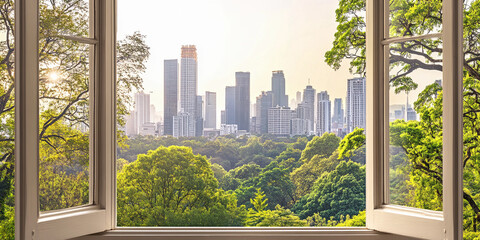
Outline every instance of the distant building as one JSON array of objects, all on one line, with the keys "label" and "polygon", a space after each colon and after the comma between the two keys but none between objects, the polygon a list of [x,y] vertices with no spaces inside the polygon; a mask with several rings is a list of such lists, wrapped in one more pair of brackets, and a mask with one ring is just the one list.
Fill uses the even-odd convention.
[{"label": "distant building", "polygon": [[333,113],[332,122],[332,132],[334,133],[339,137],[343,137],[344,123],[344,111],[343,107],[342,100],[341,98],[335,98],[334,101]]},{"label": "distant building", "polygon": [[250,72],[236,72],[235,75],[236,79],[235,94],[235,117],[237,125],[239,130],[249,131],[250,115]]},{"label": "distant building", "polygon": [[221,124],[226,124],[226,111],[225,110],[221,110],[221,116],[220,114],[221,118]]},{"label": "distant building", "polygon": [[392,122],[396,120],[405,120],[405,105],[403,104],[394,104],[389,106],[389,121]]},{"label": "distant building", "polygon": [[203,97],[201,96],[197,96],[196,101],[195,120],[195,136],[198,137],[202,136],[203,134],[204,125],[203,108]]},{"label": "distant building", "polygon": [[317,134],[320,136],[327,132],[331,132],[331,102],[330,102],[328,93],[326,91],[322,91],[317,94],[318,103],[317,104]]},{"label": "distant building", "polygon": [[302,106],[305,107],[304,114],[303,112],[304,119],[306,119],[310,120],[310,129],[314,130],[315,110],[315,95],[316,91],[312,86],[308,85],[304,90],[303,97]]},{"label": "distant building", "polygon": [[203,132],[203,136],[210,139],[214,139],[219,136],[220,136],[220,130],[218,129],[204,129]]},{"label": "distant building", "polygon": [[237,134],[238,130],[238,126],[235,124],[221,124],[220,129],[220,135],[224,135]]},{"label": "distant building", "polygon": [[257,129],[256,122],[257,117],[253,116],[255,117],[251,117],[250,122],[250,128],[249,132],[252,133],[257,133]]},{"label": "distant building", "polygon": [[145,123],[139,128],[139,132],[138,135],[145,136],[155,136],[156,134],[156,124],[151,122],[147,122],[149,123]]},{"label": "distant building", "polygon": [[179,137],[190,137],[195,136],[195,117],[193,114],[181,111],[177,114],[178,115],[173,117],[173,136],[178,138]]},{"label": "distant building", "polygon": [[308,124],[306,128],[307,128],[307,132],[306,135],[314,135],[315,133],[313,127],[313,123],[312,125],[310,117],[311,115],[311,111],[310,106],[307,105],[309,104],[301,103],[299,104],[298,105],[296,111],[296,118],[302,119],[307,121]]},{"label": "distant building", "polygon": [[177,115],[178,109],[178,62],[177,58],[172,60],[164,60],[164,116],[164,135],[173,135],[173,116]]},{"label": "distant building", "polygon": [[305,136],[309,135],[311,130],[309,128],[310,122],[308,119],[296,118],[292,118],[291,121],[291,133],[290,131],[291,136]]},{"label": "distant building", "polygon": [[125,134],[128,136],[134,136],[138,134],[138,131],[136,127],[135,112],[136,111],[130,111],[128,115],[126,117]]},{"label": "distant building", "polygon": [[290,131],[291,125],[290,127],[292,116],[292,110],[288,107],[273,107],[268,110],[268,133],[273,135],[289,137],[290,135]]},{"label": "distant building", "polygon": [[135,93],[135,97],[134,124],[135,131],[134,135],[147,135],[145,131],[143,131],[144,128],[148,128],[150,123],[150,95],[143,92]]},{"label": "distant building", "polygon": [[280,71],[273,71],[272,74],[272,82],[273,102],[273,107],[277,106],[288,107],[288,97],[285,93],[285,79],[283,71],[279,70]]},{"label": "distant building", "polygon": [[273,92],[269,91],[267,92],[262,92],[261,95],[256,98],[256,123],[255,125],[256,133],[263,134],[268,133],[268,112],[271,107],[273,107]]},{"label": "distant building", "polygon": [[235,103],[235,86],[227,86],[225,90],[225,109],[226,119],[225,123],[228,124],[234,124],[236,123],[235,114],[236,114],[235,109],[236,104]]},{"label": "distant building", "polygon": [[[196,111],[197,109],[197,86],[198,82],[197,67],[198,66],[197,59],[197,53],[195,45],[184,45],[181,49],[181,54],[180,87],[181,91],[180,98],[180,105],[183,112],[188,113],[197,118],[198,118]],[[193,124],[195,129],[196,124]],[[201,136],[202,131],[199,131]]]},{"label": "distant building", "polygon": [[216,112],[216,93],[207,91],[205,94],[205,121],[204,128],[215,129],[216,129],[216,121],[217,117]]},{"label": "distant building", "polygon": [[356,127],[365,129],[366,125],[366,80],[364,77],[358,78],[348,79],[347,86],[347,100],[346,104],[347,112],[346,116],[347,122],[347,128],[348,132],[352,132]]},{"label": "distant building", "polygon": [[417,119],[417,114],[413,108],[409,105],[408,104],[407,113],[407,119],[405,120],[410,121],[416,121]]}]

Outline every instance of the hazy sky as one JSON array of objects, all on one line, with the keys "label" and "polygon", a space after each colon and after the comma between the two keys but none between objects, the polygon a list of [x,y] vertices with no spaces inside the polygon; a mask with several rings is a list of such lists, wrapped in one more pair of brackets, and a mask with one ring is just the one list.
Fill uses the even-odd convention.
[{"label": "hazy sky", "polygon": [[[163,59],[180,59],[181,45],[193,44],[197,46],[198,60],[198,95],[204,95],[206,91],[217,92],[217,125],[219,125],[220,111],[224,109],[225,99],[225,86],[235,85],[235,71],[249,71],[251,75],[251,103],[263,91],[271,90],[271,76],[273,70],[283,70],[286,78],[286,92],[289,96],[289,103],[297,91],[303,91],[310,77],[312,86],[318,91],[327,90],[332,100],[339,97],[345,99],[347,79],[355,76],[349,73],[347,61],[338,72],[333,70],[324,62],[325,52],[331,48],[336,28],[335,16],[338,0],[171,0],[167,1],[153,0],[118,0],[118,39],[122,39],[125,35],[138,31],[147,36],[146,41],[151,49],[151,56],[147,64],[147,71],[144,76],[145,93],[151,92],[151,101],[163,116]],[[402,99],[393,98],[391,103],[404,103]],[[412,97],[418,93],[411,93]]]}]

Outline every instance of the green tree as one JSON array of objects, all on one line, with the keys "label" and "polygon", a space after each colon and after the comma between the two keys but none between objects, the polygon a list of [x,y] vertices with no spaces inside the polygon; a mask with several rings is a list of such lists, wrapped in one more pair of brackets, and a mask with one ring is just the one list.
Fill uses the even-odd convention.
[{"label": "green tree", "polygon": [[303,219],[318,213],[321,217],[329,219],[331,216],[335,219],[341,219],[341,216],[351,215],[352,216],[365,209],[365,167],[357,163],[351,161],[345,162],[343,161],[331,172],[323,174],[314,185],[312,191],[303,197],[293,206],[292,211],[296,213]]},{"label": "green tree", "polygon": [[167,148],[161,147],[146,154],[139,155],[137,160],[126,166],[118,176],[118,185],[117,189],[118,197],[118,225],[123,226],[201,226],[214,225],[229,226],[242,225],[242,208],[238,208],[235,196],[218,189],[218,183],[214,176],[209,162],[205,157],[193,154],[191,148],[172,146]]},{"label": "green tree", "polygon": [[335,134],[331,133],[325,133],[320,137],[316,136],[310,141],[308,143],[303,151],[302,150],[301,160],[305,162],[306,161],[310,160],[313,156],[318,155],[322,157],[327,157],[329,156],[338,148],[340,140]]}]

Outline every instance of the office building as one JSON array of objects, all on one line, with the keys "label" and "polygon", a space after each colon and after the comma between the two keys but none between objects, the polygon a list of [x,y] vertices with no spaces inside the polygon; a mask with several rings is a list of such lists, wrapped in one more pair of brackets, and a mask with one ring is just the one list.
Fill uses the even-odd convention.
[{"label": "office building", "polygon": [[177,58],[172,60],[164,60],[164,116],[163,114],[164,120],[164,135],[173,135],[173,116],[177,115],[178,109],[178,62]]},{"label": "office building", "polygon": [[173,136],[178,138],[179,137],[190,137],[195,136],[195,117],[193,114],[181,111],[177,114],[178,115],[173,117]]},{"label": "office building", "polygon": [[317,94],[317,101],[318,99],[317,108],[317,122],[316,129],[318,136],[322,136],[323,134],[327,132],[331,132],[331,101],[329,100],[329,96],[327,92],[326,91],[322,91]]},{"label": "office building", "polygon": [[309,127],[312,131],[314,130],[315,110],[315,96],[316,90],[310,85],[308,85],[304,90],[303,97],[302,106],[305,107],[303,114],[304,119],[308,119],[310,121],[310,125]]},{"label": "office building", "polygon": [[269,91],[267,92],[262,92],[261,95],[256,98],[256,123],[255,125],[256,133],[263,134],[268,133],[268,112],[271,107],[273,107],[273,92]]},{"label": "office building", "polygon": [[[184,45],[181,49],[180,90],[180,104],[181,110],[185,113],[189,113],[193,116],[197,116],[196,112],[197,108],[197,85],[198,81],[197,70],[198,63],[197,62],[197,56],[196,47],[193,45]],[[195,130],[193,136],[195,136]],[[201,130],[200,133],[201,136]]]},{"label": "office building", "polygon": [[348,79],[347,84],[347,94],[346,105],[347,111],[346,115],[347,127],[347,133],[352,132],[356,128],[361,128],[365,129],[366,125],[366,78],[358,78]]},{"label": "office building", "polygon": [[235,93],[235,119],[238,126],[238,130],[242,130],[249,131],[250,115],[250,72],[236,72],[235,75],[236,80]]},{"label": "office building", "polygon": [[291,136],[306,136],[310,134],[310,128],[309,130],[310,121],[306,119],[298,118],[292,118],[291,121],[291,130],[290,132]]},{"label": "office building", "polygon": [[227,86],[225,89],[225,109],[226,119],[225,123],[228,124],[234,124],[236,123],[235,116],[236,112],[235,114],[235,86]]},{"label": "office building", "polygon": [[291,136],[290,135],[292,114],[292,110],[288,107],[282,107],[276,106],[278,107],[273,107],[268,110],[268,133],[274,135],[285,137]]},{"label": "office building", "polygon": [[288,97],[285,93],[285,79],[283,71],[279,70],[281,71],[273,71],[272,74],[272,78],[271,82],[273,95],[274,99],[273,100],[273,106],[277,106],[288,107]]},{"label": "office building", "polygon": [[333,113],[332,122],[332,132],[336,134],[339,137],[343,137],[344,123],[344,112],[342,100],[341,98],[335,98],[334,101]]},{"label": "office building", "polygon": [[216,129],[216,121],[217,117],[216,112],[216,93],[207,91],[205,94],[205,121],[204,128],[215,129]]},{"label": "office building", "polygon": [[195,119],[195,136],[198,137],[203,136],[204,122],[203,108],[204,104],[203,97],[201,96],[196,96],[196,100]]}]

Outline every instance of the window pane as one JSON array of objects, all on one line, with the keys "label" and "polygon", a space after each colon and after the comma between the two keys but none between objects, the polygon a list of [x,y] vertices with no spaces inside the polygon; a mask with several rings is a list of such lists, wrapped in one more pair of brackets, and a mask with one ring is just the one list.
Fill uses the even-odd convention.
[{"label": "window pane", "polygon": [[[117,172],[117,222],[119,226],[313,226],[365,226],[365,160],[366,80],[363,76],[365,32],[362,1],[341,6],[346,9],[338,12],[346,17],[334,17],[339,1],[284,1],[272,0],[220,1],[214,0],[144,1],[134,4],[127,0],[119,0],[118,4],[117,89],[118,137]],[[347,55],[353,58],[351,66],[356,75],[349,72],[348,66],[340,66],[341,58]],[[341,43],[331,44],[335,35]],[[159,16],[155,22],[150,21],[152,15]],[[337,30],[337,19],[343,25]]]},{"label": "window pane", "polygon": [[441,39],[427,39],[426,40],[412,41],[390,45],[390,90],[389,97],[390,145],[389,149],[390,181],[390,204],[442,211],[442,206],[442,118],[443,105],[442,98],[442,76]]},{"label": "window pane", "polygon": [[442,29],[442,0],[390,0],[389,12],[390,32],[390,37],[415,36],[433,33],[439,33]]},{"label": "window pane", "polygon": [[40,47],[41,51],[39,65],[39,136],[40,142],[39,177],[39,198],[41,211],[53,210],[88,204],[89,200],[89,187],[91,152],[90,129],[91,118],[90,89],[91,85],[89,59],[90,45],[54,38],[40,39]]},{"label": "window pane", "polygon": [[463,120],[463,142],[464,146],[463,159],[464,166],[463,171],[463,199],[464,197],[463,220],[464,238],[469,239],[480,238],[480,210],[478,206],[480,205],[480,174],[480,112],[479,113],[480,106],[480,59],[477,57],[480,56],[480,47],[479,34],[480,28],[478,24],[480,5],[480,1],[464,0],[464,57],[465,61],[464,65],[463,88],[463,105],[464,109]]},{"label": "window pane", "polygon": [[87,37],[89,37],[90,27],[90,0],[77,0],[73,1],[69,0],[39,0],[40,18],[40,38],[48,36],[52,37],[59,36],[67,36],[69,35]]}]

